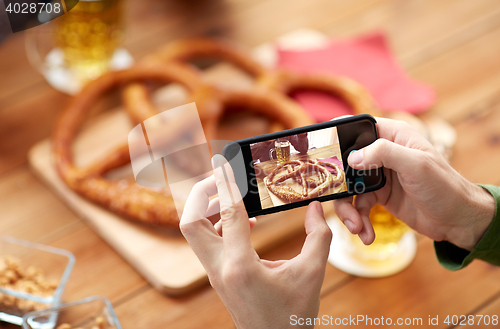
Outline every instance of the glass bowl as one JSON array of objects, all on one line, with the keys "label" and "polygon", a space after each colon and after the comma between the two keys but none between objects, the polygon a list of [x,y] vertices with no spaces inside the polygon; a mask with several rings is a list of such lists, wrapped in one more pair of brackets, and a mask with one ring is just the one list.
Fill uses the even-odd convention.
[{"label": "glass bowl", "polygon": [[101,329],[122,329],[109,300],[100,296],[93,296],[77,301],[60,305],[49,309],[27,313],[24,317],[22,325],[24,329],[55,329],[63,324],[70,325],[64,328]]},{"label": "glass bowl", "polygon": [[23,315],[34,310],[45,309],[60,304],[61,297],[75,262],[75,257],[69,251],[23,240],[0,235],[0,321],[21,325]]}]

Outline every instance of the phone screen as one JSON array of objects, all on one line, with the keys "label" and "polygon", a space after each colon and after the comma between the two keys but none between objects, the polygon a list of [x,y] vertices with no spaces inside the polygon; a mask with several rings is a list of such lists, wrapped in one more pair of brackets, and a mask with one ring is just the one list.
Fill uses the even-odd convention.
[{"label": "phone screen", "polygon": [[317,197],[340,193],[347,191],[341,151],[337,127],[330,127],[249,144],[252,155],[252,165],[254,169],[261,207],[263,209],[284,205],[289,203],[311,199]]},{"label": "phone screen", "polygon": [[306,205],[313,200],[324,201],[364,193],[381,188],[386,183],[382,168],[367,168],[363,170],[354,170],[348,166],[347,158],[352,151],[358,150],[372,143],[378,138],[375,119],[368,115],[359,115],[299,128],[237,141],[229,144],[225,147],[224,154],[231,164],[248,213],[253,216],[271,213]]}]

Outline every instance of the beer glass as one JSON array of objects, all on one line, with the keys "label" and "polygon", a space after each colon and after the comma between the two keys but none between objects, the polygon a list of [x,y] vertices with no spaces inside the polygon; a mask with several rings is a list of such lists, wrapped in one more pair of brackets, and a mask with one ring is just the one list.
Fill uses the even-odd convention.
[{"label": "beer glass", "polygon": [[123,5],[121,0],[80,0],[73,9],[56,20],[57,24],[56,31],[56,44],[63,52],[65,61],[68,67],[74,71],[79,80],[84,81],[96,78],[109,69],[110,62],[114,52],[121,43],[123,38],[122,25],[122,7]]},{"label": "beer glass", "polygon": [[333,216],[326,221],[332,230],[333,236],[330,249],[329,262],[333,265],[345,272],[355,275],[365,277],[382,277],[392,275],[401,271],[409,265],[414,258],[416,253],[416,241],[414,233],[402,222],[386,210],[383,206],[375,205],[371,211],[369,217],[374,229],[376,237],[373,243],[367,246],[363,244],[357,235],[351,234],[344,226],[336,216]]},{"label": "beer glass", "polygon": [[96,78],[106,71],[124,69],[133,65],[133,58],[121,45],[124,38],[123,27],[123,0],[80,0],[70,11],[55,19],[46,23],[25,31],[25,42],[27,56],[30,62],[45,78],[49,84],[58,90],[70,94],[75,94],[90,80]]},{"label": "beer glass", "polygon": [[285,139],[277,139],[275,142],[275,149],[271,149],[269,155],[270,159],[273,159],[272,153],[276,151],[276,157],[279,163],[283,163],[289,160],[290,158],[290,145],[291,145],[289,141]]},{"label": "beer glass", "polygon": [[351,251],[354,256],[362,261],[369,260],[384,260],[391,257],[397,252],[399,243],[404,235],[409,229],[406,224],[402,222],[380,205],[375,205],[371,210],[369,217],[375,232],[375,240],[371,245],[367,246],[362,243],[358,237],[354,235],[350,235],[351,245]]}]

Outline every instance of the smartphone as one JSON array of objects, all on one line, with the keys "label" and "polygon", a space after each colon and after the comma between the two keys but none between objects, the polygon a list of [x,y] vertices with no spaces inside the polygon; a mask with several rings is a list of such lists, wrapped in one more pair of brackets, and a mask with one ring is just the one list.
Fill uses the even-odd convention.
[{"label": "smartphone", "polygon": [[375,118],[370,115],[362,114],[307,126],[230,142],[223,148],[223,154],[231,165],[247,211],[250,216],[264,215],[307,205],[316,199],[321,202],[374,191],[383,187],[386,181],[383,168],[366,168],[366,170],[355,170],[349,167],[347,161],[349,154],[370,144],[378,138]]}]

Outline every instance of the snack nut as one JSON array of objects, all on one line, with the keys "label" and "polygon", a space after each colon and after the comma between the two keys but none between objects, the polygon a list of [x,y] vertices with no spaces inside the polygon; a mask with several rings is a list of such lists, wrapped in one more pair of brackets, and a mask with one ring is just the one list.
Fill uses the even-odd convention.
[{"label": "snack nut", "polygon": [[[104,318],[100,317],[96,317],[94,324],[88,329],[105,329],[105,322]],[[73,327],[69,324],[65,323],[58,326],[56,329],[85,329],[81,327]]]},{"label": "snack nut", "polygon": [[[33,266],[29,266],[25,269],[19,260],[13,257],[3,255],[0,259],[0,287],[30,294],[41,297],[48,297],[54,295],[58,285],[57,281],[48,280],[40,269]],[[0,311],[10,314],[22,316],[24,314],[31,311],[47,308],[46,304],[13,296],[5,293],[0,293]]]}]

